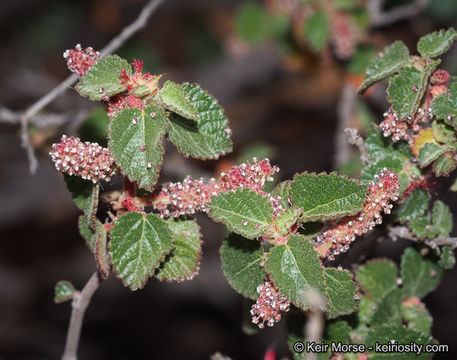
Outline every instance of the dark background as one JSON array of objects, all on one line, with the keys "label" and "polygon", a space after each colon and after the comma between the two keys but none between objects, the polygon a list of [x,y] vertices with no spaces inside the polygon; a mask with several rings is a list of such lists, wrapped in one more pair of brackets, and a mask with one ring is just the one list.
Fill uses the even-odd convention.
[{"label": "dark background", "polygon": [[[273,160],[281,169],[281,179],[291,178],[296,171],[333,171],[337,119],[337,106],[343,82],[343,68],[338,62],[324,63],[308,54],[304,65],[295,70],[285,66],[284,58],[271,44],[249,50],[237,55],[230,49],[233,38],[233,13],[237,2],[226,0],[167,0],[151,18],[147,27],[127,42],[118,53],[128,59],[139,58],[145,60],[145,69],[178,81],[195,81],[215,95],[226,110],[232,128],[235,152],[222,160],[234,162],[245,148],[257,142],[268,144]],[[25,152],[21,149],[17,125],[0,124],[0,359],[58,359],[62,353],[70,312],[70,303],[53,304],[53,287],[58,280],[67,279],[80,289],[95,269],[94,261],[77,230],[78,213],[60,176],[54,169],[47,154],[48,146],[63,134],[77,134],[77,116],[62,127],[42,129],[34,133],[33,140],[38,149],[40,167],[36,175],[30,175]],[[223,235],[222,227],[201,215],[198,220],[204,234],[203,259],[199,275],[192,281],[179,284],[160,283],[153,278],[142,290],[131,293],[112,274],[95,295],[86,313],[79,353],[81,359],[207,359],[218,350],[234,359],[262,359],[267,348],[276,347],[279,358],[290,356],[285,345],[284,322],[250,337],[241,332],[243,299],[231,289],[222,274],[218,252]],[[132,0],[61,1],[26,0],[1,0],[0,5],[0,104],[21,111],[69,75],[61,54],[76,43],[100,49],[138,14],[144,2]],[[449,344],[450,353],[437,355],[435,359],[454,359],[457,355],[457,269],[446,272],[438,290],[424,299],[434,319],[433,335],[442,343]],[[440,1],[442,13],[430,18],[429,12],[379,30],[386,43],[402,38],[412,49],[419,36],[454,22],[453,2]],[[185,159],[167,143],[162,180],[177,180],[187,173],[213,176],[223,164],[219,161],[201,162]],[[92,109],[94,105],[71,90],[51,104],[46,110],[58,112]],[[385,256],[398,260],[407,242],[384,240],[370,256]],[[388,106],[379,99],[370,103],[378,120]],[[457,196],[447,192],[444,200],[455,212]],[[447,55],[444,64],[451,67],[457,58],[455,49]],[[444,181],[438,191],[446,192],[450,181]]]}]

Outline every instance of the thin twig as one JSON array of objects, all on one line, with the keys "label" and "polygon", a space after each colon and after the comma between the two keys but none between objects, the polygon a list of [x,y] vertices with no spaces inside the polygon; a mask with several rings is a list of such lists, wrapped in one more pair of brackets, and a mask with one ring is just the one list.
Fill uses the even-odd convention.
[{"label": "thin twig", "polygon": [[376,27],[385,26],[389,25],[403,19],[412,17],[416,15],[425,8],[428,4],[430,0],[417,0],[413,3],[402,6],[395,7],[388,11],[384,12],[383,7],[385,0],[368,0],[367,5],[367,9],[370,15],[371,25]]},{"label": "thin twig", "polygon": [[99,286],[101,281],[98,272],[95,272],[88,281],[80,293],[76,294],[72,302],[72,312],[66,340],[65,349],[61,360],[77,360],[77,350],[85,311],[88,306],[92,296]]},{"label": "thin twig", "polygon": [[[395,241],[399,238],[403,238],[409,240],[417,242],[421,242],[421,240],[414,236],[409,230],[406,226],[398,226],[389,228],[389,237]],[[431,239],[424,239],[423,243],[434,249],[438,246],[443,246],[448,245],[453,249],[457,248],[457,238],[447,237],[438,237]]]},{"label": "thin twig", "polygon": [[[32,145],[29,138],[28,127],[29,120],[33,117],[46,106],[62,94],[78,80],[78,75],[72,74],[60,84],[28,108],[21,117],[21,137],[22,145],[26,150],[28,157],[31,174],[35,173],[38,167],[38,162]],[[107,55],[118,49],[124,42],[146,25],[148,19],[151,15],[164,0],[150,0],[142,10],[137,18],[129,25],[123,29],[119,35],[114,38],[100,51],[102,55]]]},{"label": "thin twig", "polygon": [[[324,328],[324,318],[322,309],[325,303],[322,297],[316,292],[308,289],[304,295],[306,302],[310,304],[311,309],[307,312],[308,318],[304,328],[305,338],[305,344],[312,343],[310,342],[320,343],[320,342]],[[308,360],[314,360],[317,358],[317,354],[312,352],[308,352],[306,358]]]},{"label": "thin twig", "polygon": [[367,152],[364,140],[358,133],[358,129],[356,128],[346,128],[345,130],[344,128],[344,133],[349,137],[348,140],[349,143],[358,147],[360,154],[360,158],[362,162],[363,165],[365,166],[369,164],[369,159],[367,155]]}]

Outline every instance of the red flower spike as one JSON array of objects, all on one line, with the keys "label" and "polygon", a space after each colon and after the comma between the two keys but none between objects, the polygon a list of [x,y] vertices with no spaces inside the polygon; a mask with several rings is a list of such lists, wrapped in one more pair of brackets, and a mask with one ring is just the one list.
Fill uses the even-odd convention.
[{"label": "red flower spike", "polygon": [[278,290],[276,290],[271,282],[267,281],[256,288],[259,296],[255,304],[251,308],[250,313],[252,317],[252,322],[262,329],[265,325],[265,323],[270,327],[274,326],[274,324],[280,321],[283,314],[289,311],[290,307],[290,303],[285,296],[281,294]]},{"label": "red flower spike", "polygon": [[82,142],[77,138],[69,137],[63,135],[60,143],[52,144],[52,151],[49,153],[58,171],[66,172],[70,175],[75,175],[85,179],[93,181],[95,183],[100,180],[104,180],[109,181],[111,175],[115,173],[114,168],[114,159],[107,148],[103,148],[97,143]]},{"label": "red flower spike", "polygon": [[116,95],[107,102],[105,102],[105,109],[107,113],[110,118],[114,117],[115,115],[123,109],[130,108],[144,109],[146,107],[143,101],[139,98],[133,95]]},{"label": "red flower spike", "polygon": [[132,94],[139,97],[150,96],[154,96],[158,91],[158,83],[162,75],[152,75],[148,72],[144,74],[141,72],[144,64],[143,61],[136,59],[132,60],[132,65],[135,71],[132,75],[128,75],[124,69],[122,69],[121,74],[121,84],[126,85],[127,87],[127,91]]},{"label": "red flower spike", "polygon": [[403,119],[399,119],[395,112],[390,108],[384,115],[384,121],[379,125],[383,131],[383,135],[386,137],[391,137],[392,141],[396,142],[401,140],[405,140],[411,143],[412,141],[411,137],[406,133],[409,128],[409,124]]},{"label": "red flower spike", "polygon": [[351,58],[354,53],[360,36],[359,32],[357,28],[353,23],[351,19],[348,14],[341,13],[334,17],[331,23],[331,27],[330,40],[333,44],[335,53],[337,57],[344,60]]},{"label": "red flower spike", "polygon": [[95,64],[98,60],[100,56],[99,52],[94,50],[92,47],[88,47],[85,49],[82,48],[80,44],[77,44],[74,49],[70,49],[66,50],[63,54],[64,59],[67,61],[67,65],[70,71],[81,77],[85,75],[89,68]]},{"label": "red flower spike", "polygon": [[448,72],[444,70],[440,69],[438,69],[433,72],[430,78],[430,83],[433,85],[448,85],[449,79],[450,81],[450,76]]},{"label": "red flower spike", "polygon": [[367,199],[364,204],[361,212],[355,215],[345,217],[339,221],[335,221],[331,222],[331,229],[326,231],[318,236],[314,241],[316,250],[320,253],[322,257],[326,257],[330,260],[334,260],[335,256],[348,250],[351,243],[355,240],[356,236],[360,236],[382,222],[382,212],[389,214],[393,205],[388,202],[398,200],[399,188],[399,184],[398,175],[394,172],[383,168],[379,175],[375,175],[375,182],[370,182],[367,194]]}]

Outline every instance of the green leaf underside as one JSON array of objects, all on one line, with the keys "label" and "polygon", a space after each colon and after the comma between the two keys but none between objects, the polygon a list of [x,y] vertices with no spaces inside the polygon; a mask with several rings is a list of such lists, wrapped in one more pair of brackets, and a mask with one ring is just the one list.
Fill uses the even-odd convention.
[{"label": "green leaf underside", "polygon": [[426,191],[422,189],[417,189],[411,193],[401,202],[397,208],[397,219],[402,222],[411,221],[418,217],[420,217],[424,214],[428,207],[429,198]]},{"label": "green leaf underside", "polygon": [[328,317],[333,318],[342,315],[349,314],[357,310],[358,302],[355,298],[358,293],[357,285],[352,280],[351,274],[346,270],[339,270],[335,268],[325,268],[324,276],[328,287],[327,291],[329,297],[330,309],[328,312]]},{"label": "green leaf underside", "polygon": [[67,174],[64,174],[64,179],[68,189],[72,195],[73,200],[78,207],[80,209],[92,220],[94,218],[97,211],[99,194],[99,183],[95,184],[92,181],[83,179],[77,176],[71,176]]},{"label": "green leaf underside", "polygon": [[392,325],[401,325],[401,313],[402,297],[402,293],[401,289],[395,288],[383,297],[381,299],[377,299],[377,305],[370,322],[372,326],[388,323]]},{"label": "green leaf underside", "polygon": [[267,198],[249,189],[237,189],[239,190],[226,192],[213,197],[211,201],[207,206],[209,210],[208,214],[213,220],[224,223],[229,229],[249,239],[253,239],[263,234],[266,229],[273,219],[273,210],[271,204]]},{"label": "green leaf underside", "polygon": [[440,259],[438,263],[444,269],[449,269],[453,268],[456,262],[455,256],[453,251],[451,247],[449,246],[444,246],[443,248],[442,246],[442,251]]},{"label": "green leaf underside", "polygon": [[172,81],[166,81],[162,88],[158,94],[159,98],[161,102],[167,109],[172,111],[188,119],[199,120],[197,110],[187,97],[186,91],[178,84]]},{"label": "green leaf underside", "polygon": [[75,289],[73,285],[68,281],[60,281],[56,284],[55,288],[55,292],[54,301],[57,303],[61,303],[72,299],[76,290]]},{"label": "green leaf underside", "polygon": [[131,65],[125,60],[116,55],[109,55],[98,60],[96,64],[89,68],[85,75],[81,77],[80,81],[76,86],[76,90],[83,96],[89,96],[90,100],[95,101],[102,101],[106,95],[110,96],[121,93],[127,89],[126,85],[121,84],[121,71],[124,69],[129,76],[132,71]]},{"label": "green leaf underside", "polygon": [[[136,181],[139,187],[152,191],[159,175],[163,154],[162,139],[165,134],[168,114],[164,112],[163,108],[158,105],[150,105],[145,110],[135,109],[124,109],[116,116],[112,120],[110,127],[110,135],[109,146],[117,164],[122,170],[123,174],[127,175],[131,181]],[[141,150],[143,145],[145,150]]]},{"label": "green leaf underside", "polygon": [[326,44],[329,36],[330,30],[330,23],[328,17],[324,11],[318,10],[313,13],[306,19],[304,29],[304,34],[310,46],[313,51],[318,52],[322,50]]},{"label": "green leaf underside", "polygon": [[438,157],[442,155],[445,151],[442,147],[435,143],[425,143],[423,147],[419,150],[419,152],[418,161],[421,168],[425,167],[432,163],[434,161],[438,159]]},{"label": "green leaf underside", "polygon": [[402,316],[407,323],[408,328],[422,333],[428,335],[430,334],[432,325],[433,323],[433,319],[423,303],[416,304],[411,302],[410,304],[402,304],[401,311]]},{"label": "green leaf underside", "polygon": [[165,258],[165,257],[174,247],[172,234],[168,227],[167,223],[156,215],[152,214],[143,215],[142,213],[131,212],[121,215],[114,223],[114,227],[111,231],[110,252],[113,268],[117,274],[122,280],[124,285],[129,287],[132,291],[143,287],[149,277],[153,275],[154,271]]},{"label": "green leaf underside", "polygon": [[257,287],[265,282],[266,273],[265,268],[259,265],[264,259],[264,252],[259,242],[252,241],[234,233],[230,233],[227,239],[223,243],[220,252],[223,272],[229,283],[233,289],[244,296],[254,300],[258,298]]},{"label": "green leaf underside", "polygon": [[436,289],[440,282],[443,271],[441,267],[432,260],[422,257],[418,251],[412,248],[407,248],[404,253],[401,260],[401,269],[402,285],[404,294],[404,298],[417,297],[422,298],[430,292]]},{"label": "green leaf underside", "polygon": [[342,216],[355,214],[361,210],[366,197],[367,186],[361,185],[356,181],[332,173],[328,174],[323,173],[318,175],[314,174],[303,173],[295,176],[291,186],[292,201],[298,208],[303,208],[302,219],[308,221],[331,219],[337,218]]},{"label": "green leaf underside", "polygon": [[420,38],[417,45],[418,50],[422,57],[427,58],[434,58],[448,51],[453,42],[457,39],[457,33],[452,27],[446,31],[444,29],[426,35]]},{"label": "green leaf underside", "polygon": [[436,161],[433,165],[433,169],[435,173],[436,176],[446,176],[455,169],[457,165],[457,161],[454,157],[454,154],[448,154],[446,153],[436,160]]},{"label": "green leaf underside", "polygon": [[408,226],[413,233],[420,239],[431,238],[429,239],[436,237],[437,233],[437,229],[431,224],[431,220],[429,214],[424,215],[426,216],[421,217],[417,217],[412,220],[408,222]]},{"label": "green leaf underside", "polygon": [[397,287],[396,283],[397,277],[397,268],[393,261],[381,259],[369,262],[358,270],[356,275],[356,279],[359,284],[370,297],[375,300],[381,298]]},{"label": "green leaf underside", "polygon": [[228,120],[225,116],[222,109],[214,98],[198,86],[185,83],[182,87],[186,93],[188,98],[198,112],[199,121],[197,122],[187,119],[175,114],[172,115],[169,122],[169,138],[177,147],[180,152],[187,156],[204,159],[216,159],[220,156],[232,151],[232,143],[230,139],[230,131],[228,127]]},{"label": "green leaf underside", "polygon": [[271,279],[282,294],[298,307],[304,310],[308,310],[311,306],[307,296],[313,296],[312,293],[322,297],[323,301],[327,304],[328,298],[324,276],[324,270],[318,255],[311,243],[302,236],[298,235],[294,235],[289,239],[287,244],[278,245],[272,248],[267,257],[266,265],[266,269]]},{"label": "green leaf underside", "polygon": [[81,235],[85,240],[86,241],[86,245],[88,246],[92,253],[95,253],[96,245],[96,237],[94,236],[96,233],[94,229],[91,225],[91,221],[89,217],[82,215],[78,217],[78,228]]},{"label": "green leaf underside", "polygon": [[457,130],[457,83],[451,83],[447,92],[439,96],[433,101],[432,106],[432,114],[436,116],[439,119],[443,119],[448,125],[452,126]]},{"label": "green leaf underside", "polygon": [[166,221],[175,240],[175,247],[170,254],[166,256],[165,260],[157,270],[155,276],[160,280],[179,281],[191,279],[198,273],[201,255],[201,236],[198,225],[195,219],[182,219],[169,217]]},{"label": "green leaf underside", "polygon": [[408,62],[409,58],[409,52],[406,46],[401,41],[397,41],[385,49],[382,56],[375,58],[367,68],[363,83],[358,90],[359,93],[362,93],[373,84],[396,72]]},{"label": "green leaf underside", "polygon": [[433,221],[433,225],[437,228],[439,232],[438,237],[449,237],[452,230],[453,224],[453,217],[451,212],[448,206],[444,202],[437,200],[434,204],[432,217]]}]

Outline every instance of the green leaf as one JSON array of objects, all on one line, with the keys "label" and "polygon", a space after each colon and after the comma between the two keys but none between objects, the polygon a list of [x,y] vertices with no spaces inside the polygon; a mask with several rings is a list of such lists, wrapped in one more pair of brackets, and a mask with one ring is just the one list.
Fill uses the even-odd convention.
[{"label": "green leaf", "polygon": [[291,182],[290,180],[289,180],[278,183],[275,187],[271,192],[272,197],[280,197],[280,201],[281,205],[284,209],[286,209],[290,207],[289,200],[291,196],[290,192],[291,190],[290,186]]},{"label": "green leaf", "polygon": [[93,227],[91,225],[92,222],[89,217],[82,215],[78,217],[78,227],[80,234],[85,240],[87,245],[93,254],[95,252],[96,242],[96,238],[94,237],[95,231]]},{"label": "green leaf", "polygon": [[95,101],[102,101],[106,95],[110,96],[121,93],[127,89],[127,87],[121,83],[121,71],[124,69],[127,74],[130,75],[132,71],[131,65],[125,60],[116,55],[109,55],[98,60],[96,64],[89,68],[85,75],[80,78],[80,82],[76,85],[76,89],[81,96],[89,96],[90,100]]},{"label": "green leaf", "polygon": [[56,284],[55,289],[54,303],[61,303],[70,300],[74,297],[76,291],[73,285],[68,281],[60,281]]},{"label": "green leaf", "polygon": [[442,147],[435,143],[425,143],[423,147],[419,150],[418,162],[420,167],[423,168],[427,166],[440,157],[445,151]]},{"label": "green leaf", "polygon": [[192,119],[198,121],[199,119],[196,108],[187,97],[187,93],[182,87],[182,86],[172,81],[169,80],[165,82],[162,88],[158,94],[160,100],[164,107],[188,119]]},{"label": "green leaf", "polygon": [[426,35],[420,38],[417,45],[418,50],[422,57],[427,58],[435,58],[448,51],[453,42],[457,39],[457,32],[453,28],[449,28],[446,32],[444,29]]},{"label": "green leaf", "polygon": [[137,212],[132,212],[121,215],[114,223],[114,227],[111,231],[110,252],[113,268],[117,274],[122,280],[124,285],[129,287],[132,291],[143,287],[149,277],[153,275],[154,271],[165,258],[165,257],[174,247],[172,234],[169,229],[167,223],[156,215],[152,214],[145,215]]},{"label": "green leaf", "polygon": [[290,207],[276,217],[273,222],[268,228],[266,232],[268,237],[275,238],[279,236],[283,237],[287,235],[291,232],[291,227],[299,221],[302,211],[303,210],[295,207]]},{"label": "green leaf", "polygon": [[[393,326],[390,324],[385,324],[371,328],[366,340],[366,345],[375,349],[376,343],[383,344],[388,344],[392,342],[400,344],[408,344],[413,343],[420,344],[424,346],[433,343],[433,339],[429,336],[411,329],[407,329],[403,326]],[[419,356],[414,353],[384,352],[380,352],[368,351],[373,354],[369,356],[370,360],[398,360],[429,359],[431,355],[430,353],[422,352]]]},{"label": "green leaf", "polygon": [[421,217],[417,217],[408,223],[408,226],[413,233],[420,239],[430,238],[429,239],[436,237],[438,231],[431,223],[430,214],[426,214],[425,216]]},{"label": "green leaf", "polygon": [[359,304],[359,308],[356,315],[357,315],[357,319],[359,323],[363,325],[367,325],[371,323],[371,320],[373,316],[376,309],[376,306],[375,301],[367,297],[368,296],[361,295],[360,298]]},{"label": "green leaf", "polygon": [[328,17],[324,11],[318,10],[308,16],[308,17],[304,23],[304,34],[309,43],[312,50],[316,52],[320,52],[326,44],[329,36],[330,30],[330,23]]},{"label": "green leaf", "polygon": [[363,169],[359,179],[360,183],[364,184],[368,184],[374,180],[374,176],[378,174],[385,168],[397,172],[395,173],[400,173],[403,169],[404,164],[402,160],[390,156],[386,156],[374,161],[370,162],[370,163],[367,167]]},{"label": "green leaf", "polygon": [[392,105],[393,110],[397,113],[399,119],[407,118],[407,116],[414,113],[420,104],[427,85],[428,75],[429,75],[427,71],[420,71],[411,65],[401,70],[398,75],[391,79],[387,92],[389,101]]},{"label": "green leaf", "polygon": [[410,221],[414,220],[415,218],[423,216],[425,212],[428,208],[429,199],[426,191],[422,189],[416,189],[411,193],[401,202],[397,208],[396,214],[398,220],[403,222]]},{"label": "green leaf", "polygon": [[447,124],[442,120],[435,119],[433,122],[432,126],[433,132],[433,136],[438,142],[450,144],[456,143],[457,141],[456,133],[453,127]]},{"label": "green leaf", "polygon": [[224,223],[230,231],[233,231],[247,238],[252,239],[262,235],[273,219],[273,210],[271,204],[267,198],[249,189],[245,188],[234,191],[225,192],[213,197],[210,203],[206,204],[209,210],[208,214],[213,220]]},{"label": "green leaf", "polygon": [[267,257],[266,265],[266,269],[271,279],[280,292],[299,308],[306,310],[311,306],[308,299],[309,294],[314,293],[322,297],[324,303],[328,302],[328,296],[326,290],[324,275],[324,271],[318,254],[311,243],[302,236],[298,235],[294,235],[289,239],[287,244],[278,245],[272,248]]},{"label": "green leaf", "polygon": [[229,283],[233,289],[244,296],[254,300],[258,298],[257,287],[265,282],[266,275],[265,268],[260,265],[264,258],[264,252],[259,242],[254,242],[231,232],[227,239],[225,239],[220,250],[223,271]]},{"label": "green leaf", "polygon": [[433,225],[439,230],[438,237],[449,237],[452,230],[453,224],[453,217],[451,212],[449,208],[446,204],[439,200],[434,203],[432,219],[433,219]]},{"label": "green leaf", "polygon": [[367,186],[361,185],[355,180],[349,179],[343,176],[339,176],[334,173],[328,174],[323,173],[318,175],[314,174],[303,173],[295,176],[291,186],[292,202],[298,207],[303,209],[302,219],[306,221],[310,221],[332,219],[348,215],[355,214],[361,210],[366,197]]},{"label": "green leaf", "polygon": [[175,247],[170,254],[166,256],[165,260],[157,270],[155,275],[159,280],[180,281],[192,279],[198,272],[200,264],[201,254],[201,248],[202,242],[198,224],[195,219],[183,219],[170,217],[166,221],[175,240]]},{"label": "green leaf", "polygon": [[77,176],[71,176],[67,174],[64,174],[64,180],[66,184],[68,189],[72,195],[73,200],[80,210],[81,209],[84,213],[90,220],[94,220],[96,212],[97,212],[99,196],[99,183],[95,184],[92,181],[83,179]]},{"label": "green leaf", "polygon": [[257,45],[263,43],[267,38],[269,33],[268,24],[268,15],[261,5],[248,1],[250,2],[243,2],[238,8],[235,17],[235,29],[238,36],[244,41],[248,43]]},{"label": "green leaf", "polygon": [[144,110],[129,108],[131,109],[124,109],[113,118],[110,127],[110,135],[109,146],[117,164],[125,175],[132,181],[136,181],[139,187],[152,191],[159,175],[163,154],[162,139],[166,132],[167,116],[162,107],[158,105],[150,105]]},{"label": "green leaf", "polygon": [[372,326],[386,324],[386,323],[394,325],[401,325],[401,313],[402,297],[402,293],[401,289],[395,288],[388,293],[382,298],[377,300],[377,305],[370,322]]},{"label": "green leaf", "polygon": [[404,298],[417,297],[422,298],[430,292],[434,290],[439,284],[442,276],[443,270],[432,260],[422,257],[418,251],[412,248],[407,248],[404,253],[401,260],[401,269],[402,283],[404,295]]},{"label": "green leaf", "polygon": [[391,260],[378,259],[380,260],[374,260],[361,267],[356,274],[356,280],[363,289],[371,298],[376,300],[381,298],[393,290],[397,288],[396,282],[397,278],[397,267]]},{"label": "green leaf", "polygon": [[454,253],[451,247],[449,246],[444,246],[443,245],[440,259],[438,263],[443,269],[452,269],[454,266],[456,261]]},{"label": "green leaf", "polygon": [[[340,343],[345,344],[350,344],[350,336],[351,328],[346,321],[332,321],[326,323],[325,334],[324,338],[322,342],[328,345],[328,349],[326,353],[321,352],[317,353],[317,360],[325,360],[330,358],[332,353],[332,344],[336,344]],[[302,353],[306,355],[306,352]]]},{"label": "green leaf", "polygon": [[402,316],[407,323],[408,328],[422,333],[428,335],[430,335],[433,319],[423,303],[421,302],[417,303],[411,301],[402,303],[401,310]]},{"label": "green leaf", "polygon": [[93,236],[94,249],[93,251],[97,266],[102,279],[106,279],[109,275],[111,267],[111,263],[109,258],[107,246],[108,237],[107,232],[104,226],[101,222],[97,220],[95,224],[95,232]]},{"label": "green leaf", "polygon": [[329,318],[334,318],[341,315],[349,314],[357,310],[358,306],[358,302],[356,299],[358,295],[358,290],[356,285],[352,280],[351,274],[346,270],[339,270],[335,268],[325,268],[324,276],[328,287],[327,290],[329,298],[330,308],[327,314]]},{"label": "green leaf", "polygon": [[169,138],[177,147],[180,152],[187,156],[204,159],[216,159],[220,156],[232,151],[232,143],[230,139],[230,130],[228,127],[228,120],[225,116],[221,107],[213,97],[199,87],[198,85],[184,83],[182,86],[186,93],[188,98],[198,111],[199,122],[197,122],[184,118],[178,115],[172,115],[169,122]]},{"label": "green leaf", "polygon": [[385,49],[383,54],[374,59],[367,68],[363,83],[358,90],[358,94],[362,93],[372,85],[377,82],[393,74],[409,62],[409,52],[406,46],[400,41],[396,41]]},{"label": "green leaf", "polygon": [[439,119],[443,119],[448,125],[452,126],[457,130],[457,83],[451,83],[447,92],[439,96],[433,101],[432,106],[432,114],[436,116]]},{"label": "green leaf", "polygon": [[457,165],[457,161],[455,158],[455,154],[453,153],[446,153],[440,157],[433,165],[433,169],[435,173],[436,176],[446,176],[455,169]]}]

